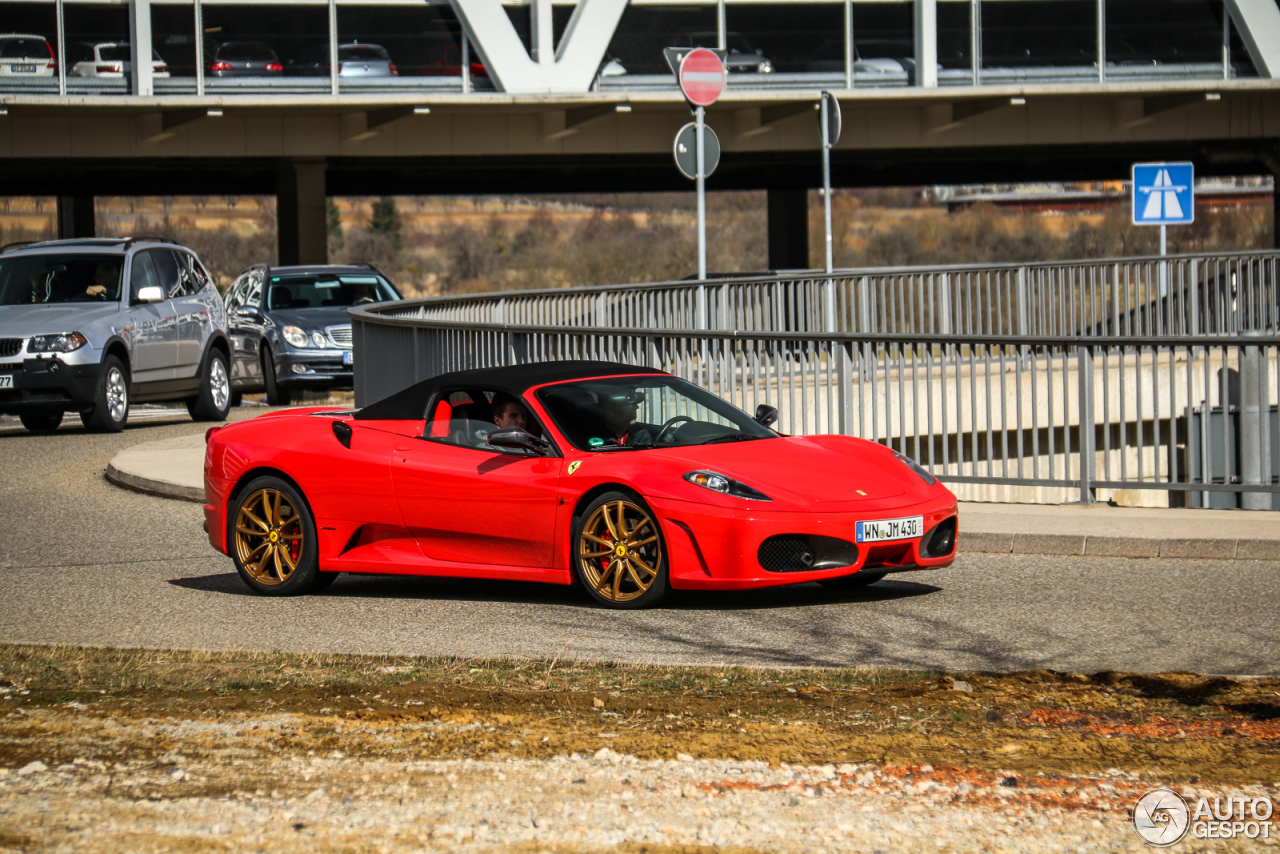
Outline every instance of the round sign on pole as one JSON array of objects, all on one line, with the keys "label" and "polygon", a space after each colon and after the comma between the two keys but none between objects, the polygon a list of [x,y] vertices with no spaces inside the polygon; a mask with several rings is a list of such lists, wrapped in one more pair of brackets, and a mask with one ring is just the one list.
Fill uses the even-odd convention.
[{"label": "round sign on pole", "polygon": [[724,64],[716,53],[707,48],[697,48],[687,53],[681,63],[677,77],[682,91],[689,102],[697,106],[708,106],[714,103],[724,91],[726,80],[726,70]]},{"label": "round sign on pole", "polygon": [[[673,149],[674,158],[678,168],[688,179],[697,180],[696,123],[690,122],[682,127],[677,134]],[[720,144],[717,136],[711,127],[704,124],[703,129],[705,149],[704,156],[705,177],[709,177],[716,169],[720,156]]]},{"label": "round sign on pole", "polygon": [[824,130],[822,123],[822,110],[818,111],[819,133],[823,142],[829,147],[834,147],[840,138],[841,132],[841,114],[838,100],[831,92],[823,91],[822,98],[827,108],[827,126],[825,130],[826,136],[823,138]]}]

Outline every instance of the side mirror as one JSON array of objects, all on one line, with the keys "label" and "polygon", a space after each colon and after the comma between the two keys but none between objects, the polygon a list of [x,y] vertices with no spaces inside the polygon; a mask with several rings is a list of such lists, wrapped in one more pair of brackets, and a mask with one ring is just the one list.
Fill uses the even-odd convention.
[{"label": "side mirror", "polygon": [[755,421],[765,427],[768,427],[778,420],[778,411],[775,407],[764,404],[760,404],[757,408],[754,418]]},{"label": "side mirror", "polygon": [[259,315],[259,311],[256,306],[246,305],[242,305],[234,308],[234,315],[247,318],[255,318]]},{"label": "side mirror", "polygon": [[162,288],[157,286],[146,286],[139,290],[137,298],[139,303],[154,303],[164,301],[166,297]]},{"label": "side mirror", "polygon": [[509,427],[489,433],[486,442],[494,448],[524,450],[542,456],[550,447],[549,443],[537,437],[518,427]]}]

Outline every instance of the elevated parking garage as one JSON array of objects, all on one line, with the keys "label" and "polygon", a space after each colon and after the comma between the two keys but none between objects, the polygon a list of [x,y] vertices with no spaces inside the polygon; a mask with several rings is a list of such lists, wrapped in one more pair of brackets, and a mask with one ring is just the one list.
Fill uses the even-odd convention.
[{"label": "elevated parking garage", "polygon": [[154,2],[90,3],[0,1],[0,179],[8,193],[58,194],[62,234],[80,236],[91,227],[93,195],[275,192],[280,200],[280,261],[319,261],[325,254],[325,195],[672,190],[690,187],[671,164],[672,139],[689,114],[661,55],[664,45],[725,47],[731,71],[727,92],[707,114],[725,153],[709,189],[769,189],[771,267],[806,267],[802,191],[821,183],[814,111],[819,90],[834,90],[843,106],[845,132],[832,158],[835,186],[1121,178],[1134,160],[1193,160],[1201,176],[1278,172],[1280,12],[1274,0],[1000,0],[666,3],[617,0],[502,5],[494,0],[452,0],[451,4]]}]

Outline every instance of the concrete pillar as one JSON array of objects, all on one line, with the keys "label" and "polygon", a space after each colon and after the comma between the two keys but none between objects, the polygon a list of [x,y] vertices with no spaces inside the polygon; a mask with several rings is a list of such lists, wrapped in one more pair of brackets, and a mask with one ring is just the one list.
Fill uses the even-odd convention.
[{"label": "concrete pillar", "polygon": [[790,269],[809,269],[808,204],[807,189],[793,190],[767,190],[768,265],[771,270]]},{"label": "concrete pillar", "polygon": [[328,263],[325,164],[324,158],[286,158],[279,161],[277,167],[277,187],[278,261],[279,265]]},{"label": "concrete pillar", "polygon": [[61,239],[95,237],[94,198],[91,194],[87,196],[58,196],[56,213],[57,227],[57,237]]},{"label": "concrete pillar", "polygon": [[933,89],[938,86],[937,59],[938,55],[937,44],[937,0],[914,0],[914,30],[916,71],[914,85]]},{"label": "concrete pillar", "polygon": [[132,65],[131,80],[131,90],[134,95],[150,97],[154,94],[152,55],[152,37],[150,0],[129,0],[129,10]]}]

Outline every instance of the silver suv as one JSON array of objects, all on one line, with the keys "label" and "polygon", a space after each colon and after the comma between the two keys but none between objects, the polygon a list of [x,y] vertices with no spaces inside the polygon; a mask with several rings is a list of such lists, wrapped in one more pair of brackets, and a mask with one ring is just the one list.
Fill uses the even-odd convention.
[{"label": "silver suv", "polygon": [[76,411],[87,429],[106,433],[124,429],[130,402],[185,400],[192,418],[201,422],[226,419],[230,403],[230,349],[224,305],[211,279],[194,252],[162,237],[60,240],[0,247],[0,414],[17,414],[27,429],[43,433],[57,429],[65,412]]}]

